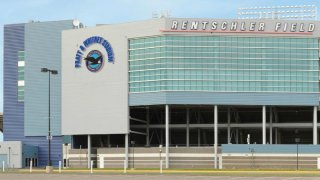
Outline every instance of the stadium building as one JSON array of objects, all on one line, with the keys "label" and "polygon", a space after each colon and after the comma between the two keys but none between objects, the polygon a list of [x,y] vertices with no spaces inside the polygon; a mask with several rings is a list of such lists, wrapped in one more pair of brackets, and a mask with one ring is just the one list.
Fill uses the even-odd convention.
[{"label": "stadium building", "polygon": [[[159,161],[163,159],[165,168],[229,168],[264,167],[295,168],[296,147],[300,147],[301,168],[316,168],[320,157],[318,144],[319,70],[319,49],[320,27],[319,21],[298,20],[276,20],[260,19],[256,20],[226,19],[159,18],[144,21],[84,27],[77,21],[34,22],[4,26],[4,141],[20,141],[24,144],[37,147],[38,159],[38,166],[47,165],[48,153],[48,110],[51,109],[52,163],[56,166],[60,160],[68,167],[88,167],[92,159],[97,168],[120,167],[159,167]],[[41,68],[57,70],[59,74],[42,73]],[[50,89],[51,95],[51,103],[47,95]]]}]

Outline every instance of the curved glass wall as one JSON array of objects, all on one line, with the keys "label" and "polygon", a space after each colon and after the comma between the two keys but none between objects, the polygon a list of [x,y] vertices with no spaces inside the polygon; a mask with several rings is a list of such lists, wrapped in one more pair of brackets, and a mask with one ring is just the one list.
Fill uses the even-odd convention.
[{"label": "curved glass wall", "polygon": [[130,93],[143,92],[176,91],[194,91],[217,92],[306,92],[319,92],[319,54],[318,39],[314,38],[270,37],[247,37],[225,36],[156,36],[152,37],[137,38],[129,40],[129,81]]}]

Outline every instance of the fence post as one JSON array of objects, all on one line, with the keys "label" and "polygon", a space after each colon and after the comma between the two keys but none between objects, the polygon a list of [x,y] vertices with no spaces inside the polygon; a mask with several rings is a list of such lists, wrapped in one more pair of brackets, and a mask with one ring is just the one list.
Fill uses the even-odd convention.
[{"label": "fence post", "polygon": [[92,159],[90,164],[91,174],[93,173],[93,161]]},{"label": "fence post", "polygon": [[126,160],[124,160],[124,173],[127,173],[126,164]]},{"label": "fence post", "polygon": [[30,173],[32,173],[33,163],[32,159],[31,161],[30,159]]},{"label": "fence post", "polygon": [[59,173],[61,173],[61,161],[59,161]]},{"label": "fence post", "polygon": [[2,171],[4,172],[5,171],[5,167],[3,166],[5,166],[5,162],[3,160],[2,165]]},{"label": "fence post", "polygon": [[160,174],[162,174],[162,168],[163,164],[162,166],[162,160],[160,160]]}]

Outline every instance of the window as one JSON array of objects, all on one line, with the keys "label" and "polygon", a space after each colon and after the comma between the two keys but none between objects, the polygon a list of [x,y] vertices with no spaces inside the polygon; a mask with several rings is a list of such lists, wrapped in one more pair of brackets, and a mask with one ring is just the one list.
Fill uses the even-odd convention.
[{"label": "window", "polygon": [[23,102],[24,100],[24,85],[25,75],[24,71],[25,67],[25,55],[24,51],[18,51],[18,63],[17,68],[18,70],[17,74],[18,72],[18,83],[17,81],[18,87],[18,100],[19,102]]},{"label": "window", "polygon": [[[157,92],[166,90],[173,91],[219,91],[242,92],[319,92],[318,79],[319,70],[318,51],[319,45],[317,39],[311,38],[277,37],[247,37],[225,36],[156,36],[129,40],[129,70],[129,80],[130,92]],[[303,87],[298,84],[304,83]]]}]

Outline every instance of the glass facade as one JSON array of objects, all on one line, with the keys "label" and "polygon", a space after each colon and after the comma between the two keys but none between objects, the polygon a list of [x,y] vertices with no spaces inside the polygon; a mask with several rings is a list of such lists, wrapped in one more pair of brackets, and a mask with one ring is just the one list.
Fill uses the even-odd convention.
[{"label": "glass facade", "polygon": [[129,88],[131,93],[142,92],[177,91],[196,91],[219,92],[300,92],[305,93],[314,92],[319,93],[319,43],[317,38],[283,37],[248,37],[226,36],[156,36],[152,37],[135,38],[129,40]]},{"label": "glass facade", "polygon": [[25,65],[25,55],[24,51],[18,51],[18,101],[24,101],[24,77],[25,73],[24,75]]}]

